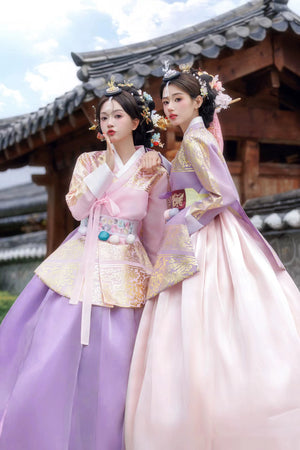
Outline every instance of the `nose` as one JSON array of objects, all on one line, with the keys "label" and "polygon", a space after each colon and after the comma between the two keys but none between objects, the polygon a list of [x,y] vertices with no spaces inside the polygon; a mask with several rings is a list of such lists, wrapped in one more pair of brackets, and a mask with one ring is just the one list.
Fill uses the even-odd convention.
[{"label": "nose", "polygon": [[112,118],[113,117],[109,116],[107,121],[107,125],[109,129],[110,128],[113,127],[113,123]]},{"label": "nose", "polygon": [[167,106],[168,111],[170,111],[174,109],[173,104],[172,100],[171,102],[170,100]]}]

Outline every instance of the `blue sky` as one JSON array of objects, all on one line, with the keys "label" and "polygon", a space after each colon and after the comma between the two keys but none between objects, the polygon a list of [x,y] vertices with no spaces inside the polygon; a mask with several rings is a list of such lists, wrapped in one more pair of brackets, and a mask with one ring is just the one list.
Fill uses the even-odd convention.
[{"label": "blue sky", "polygon": [[[52,101],[57,97],[80,83],[76,75],[77,69],[71,57],[70,53],[117,47],[158,37],[198,23],[246,3],[244,0],[110,0],[48,0],[44,2],[40,0],[16,0],[2,2],[0,13],[0,119],[34,111]],[[300,15],[300,0],[289,0],[289,7]],[[4,178],[0,172],[1,185]]]}]

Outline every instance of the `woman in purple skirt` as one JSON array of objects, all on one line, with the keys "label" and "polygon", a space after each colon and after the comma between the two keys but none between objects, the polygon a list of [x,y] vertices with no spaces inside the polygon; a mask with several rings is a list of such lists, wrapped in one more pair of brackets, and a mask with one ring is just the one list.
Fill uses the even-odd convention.
[{"label": "woman in purple skirt", "polygon": [[126,85],[117,86],[111,83],[97,108],[98,131],[103,133],[107,143],[107,152],[97,151],[83,154],[78,158],[66,199],[72,214],[82,225],[70,234],[63,244],[36,269],[36,274],[23,291],[7,315],[0,328],[0,450],[119,450],[123,448],[123,418],[129,368],[136,335],[151,271],[162,236],[164,211],[167,203],[158,197],[169,189],[167,171],[160,166],[151,176],[140,168],[145,146],[149,146],[153,127],[150,112],[154,105],[150,96]]}]

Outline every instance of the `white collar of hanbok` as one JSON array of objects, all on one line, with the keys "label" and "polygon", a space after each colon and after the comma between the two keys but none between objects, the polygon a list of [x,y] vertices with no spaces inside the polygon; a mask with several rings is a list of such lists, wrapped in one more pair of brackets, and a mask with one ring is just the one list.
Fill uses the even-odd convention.
[{"label": "white collar of hanbok", "polygon": [[125,164],[122,161],[120,157],[114,148],[113,148],[115,156],[115,160],[116,168],[115,176],[119,178],[121,176],[136,162],[141,155],[145,153],[145,149],[144,146],[137,146],[135,152]]},{"label": "white collar of hanbok", "polygon": [[196,116],[198,117],[193,118],[188,127],[186,131],[185,130],[185,135],[191,127],[197,124],[198,124],[203,127],[205,127],[203,120],[201,116]]}]

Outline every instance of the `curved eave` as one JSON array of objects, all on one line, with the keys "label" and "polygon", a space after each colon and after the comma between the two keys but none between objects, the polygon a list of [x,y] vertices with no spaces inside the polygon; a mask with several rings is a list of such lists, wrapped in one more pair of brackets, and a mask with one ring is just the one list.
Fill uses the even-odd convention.
[{"label": "curved eave", "polygon": [[119,74],[123,77],[132,79],[141,87],[146,76],[151,75],[159,77],[162,75],[161,67],[163,58],[167,55],[171,63],[179,64],[188,62],[193,63],[194,59],[202,56],[208,58],[217,58],[221,50],[225,48],[236,49],[242,48],[246,40],[260,41],[264,40],[269,29],[273,29],[279,32],[285,32],[289,27],[295,34],[300,34],[300,18],[284,5],[261,0],[257,2],[251,2],[217,17],[171,34],[140,43],[107,50],[81,53],[72,53],[73,60],[79,67],[78,78],[85,83],[100,77],[108,78],[113,73]]}]

